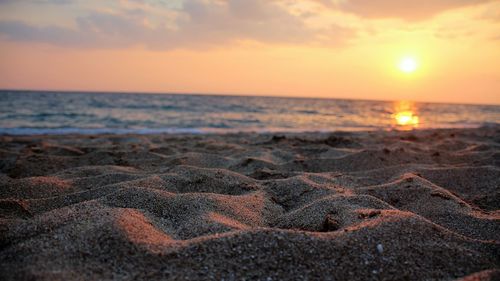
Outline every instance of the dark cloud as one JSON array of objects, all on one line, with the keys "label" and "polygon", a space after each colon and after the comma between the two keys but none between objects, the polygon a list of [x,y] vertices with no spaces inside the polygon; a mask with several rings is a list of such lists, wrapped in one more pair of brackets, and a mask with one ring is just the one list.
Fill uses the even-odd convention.
[{"label": "dark cloud", "polygon": [[303,44],[337,44],[352,35],[352,31],[336,26],[330,26],[326,29],[314,29],[307,27],[300,17],[290,14],[283,6],[277,5],[276,1],[257,0],[253,1],[243,0],[213,1],[199,0],[188,0],[183,2],[182,8],[174,11],[176,15],[175,19],[169,19],[175,23],[175,28],[161,22],[150,25],[145,23],[150,19],[147,11],[137,8],[126,10],[121,10],[108,13],[93,11],[75,19],[76,28],[65,28],[53,26],[43,27],[31,25],[18,21],[0,21],[0,32],[12,40],[21,41],[34,41],[66,46],[87,47],[125,47],[133,45],[143,45],[155,49],[164,49],[182,47],[196,48],[201,46],[214,45],[237,40],[252,40],[268,43]]}]

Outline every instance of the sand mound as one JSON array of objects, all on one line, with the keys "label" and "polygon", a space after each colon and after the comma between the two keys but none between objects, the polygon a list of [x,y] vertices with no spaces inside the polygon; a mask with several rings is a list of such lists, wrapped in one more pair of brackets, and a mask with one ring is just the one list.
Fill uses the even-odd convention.
[{"label": "sand mound", "polygon": [[197,136],[169,135],[133,136],[106,136],[0,137],[0,279],[5,280],[85,280],[108,279],[141,280],[415,280],[498,280],[500,269],[500,182],[499,151],[500,127],[478,129],[356,133],[255,135],[245,134]]}]

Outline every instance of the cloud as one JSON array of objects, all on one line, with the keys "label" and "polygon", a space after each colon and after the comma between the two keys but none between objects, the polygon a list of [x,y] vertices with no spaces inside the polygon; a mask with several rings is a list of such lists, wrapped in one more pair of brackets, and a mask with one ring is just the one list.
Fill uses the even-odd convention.
[{"label": "cloud", "polygon": [[[74,2],[74,0],[23,0],[24,4],[44,4],[59,5],[63,5],[70,4]],[[6,4],[19,3],[19,0],[0,0],[0,5],[2,4]]]},{"label": "cloud", "polygon": [[0,22],[0,33],[6,34],[8,38],[14,41],[25,41],[49,43],[62,46],[95,47],[124,47],[132,45],[136,42],[143,42],[144,44],[153,46],[161,42],[160,38],[165,34],[164,30],[148,28],[134,21],[129,21],[122,17],[110,14],[95,13],[90,15],[76,19],[76,29],[53,26],[40,27],[26,24],[18,21],[4,21]]},{"label": "cloud", "polygon": [[188,47],[193,48],[242,40],[251,40],[267,43],[298,44],[339,44],[351,36],[353,31],[339,26],[309,27],[300,16],[293,15],[278,1],[257,0],[253,1],[243,0],[185,0],[176,8],[157,2],[152,4],[147,1],[122,1],[120,5],[90,10],[74,19],[74,26],[70,27],[52,26],[38,26],[26,23],[21,20],[0,20],[0,33],[11,40],[41,42],[65,46],[86,47],[105,47],[112,48],[143,45],[153,49],[164,49]]},{"label": "cloud", "polygon": [[196,0],[190,0],[185,3],[183,12],[187,14],[190,19],[180,24],[180,29],[188,33],[188,37],[203,37],[205,41],[222,41],[230,38],[235,39],[251,39],[263,42],[271,42],[298,43],[306,41],[314,40],[314,31],[307,28],[301,19],[290,14],[282,8],[268,1],[258,0],[254,1],[240,0],[233,0],[223,3],[211,2],[207,2]]},{"label": "cloud", "polygon": [[421,1],[387,0],[347,0],[343,1],[323,0],[313,0],[330,7],[334,6],[340,10],[356,14],[362,17],[371,18],[399,18],[411,21],[425,20],[445,11],[466,6],[471,5],[489,2],[491,0],[443,0]]},{"label": "cloud", "polygon": [[491,7],[487,7],[490,9],[485,9],[485,11],[478,17],[481,19],[490,21],[495,22],[500,22],[500,1],[496,1]]}]

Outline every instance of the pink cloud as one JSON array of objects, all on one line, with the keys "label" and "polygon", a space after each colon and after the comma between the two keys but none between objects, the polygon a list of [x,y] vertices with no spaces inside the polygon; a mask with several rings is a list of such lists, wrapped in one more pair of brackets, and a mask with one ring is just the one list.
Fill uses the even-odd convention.
[{"label": "pink cloud", "polygon": [[445,11],[470,5],[479,4],[489,2],[489,0],[444,0],[422,1],[383,0],[348,0],[337,6],[344,11],[354,13],[363,17],[372,18],[400,18],[411,21],[422,20],[429,18]]}]

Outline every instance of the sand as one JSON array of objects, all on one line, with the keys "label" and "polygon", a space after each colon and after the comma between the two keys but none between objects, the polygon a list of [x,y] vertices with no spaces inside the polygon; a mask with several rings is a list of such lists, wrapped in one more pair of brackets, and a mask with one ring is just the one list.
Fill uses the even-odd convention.
[{"label": "sand", "polygon": [[314,134],[147,135],[43,136],[2,136],[0,140],[0,280],[349,280],[500,280],[500,126],[476,129],[445,129],[435,130]]}]

